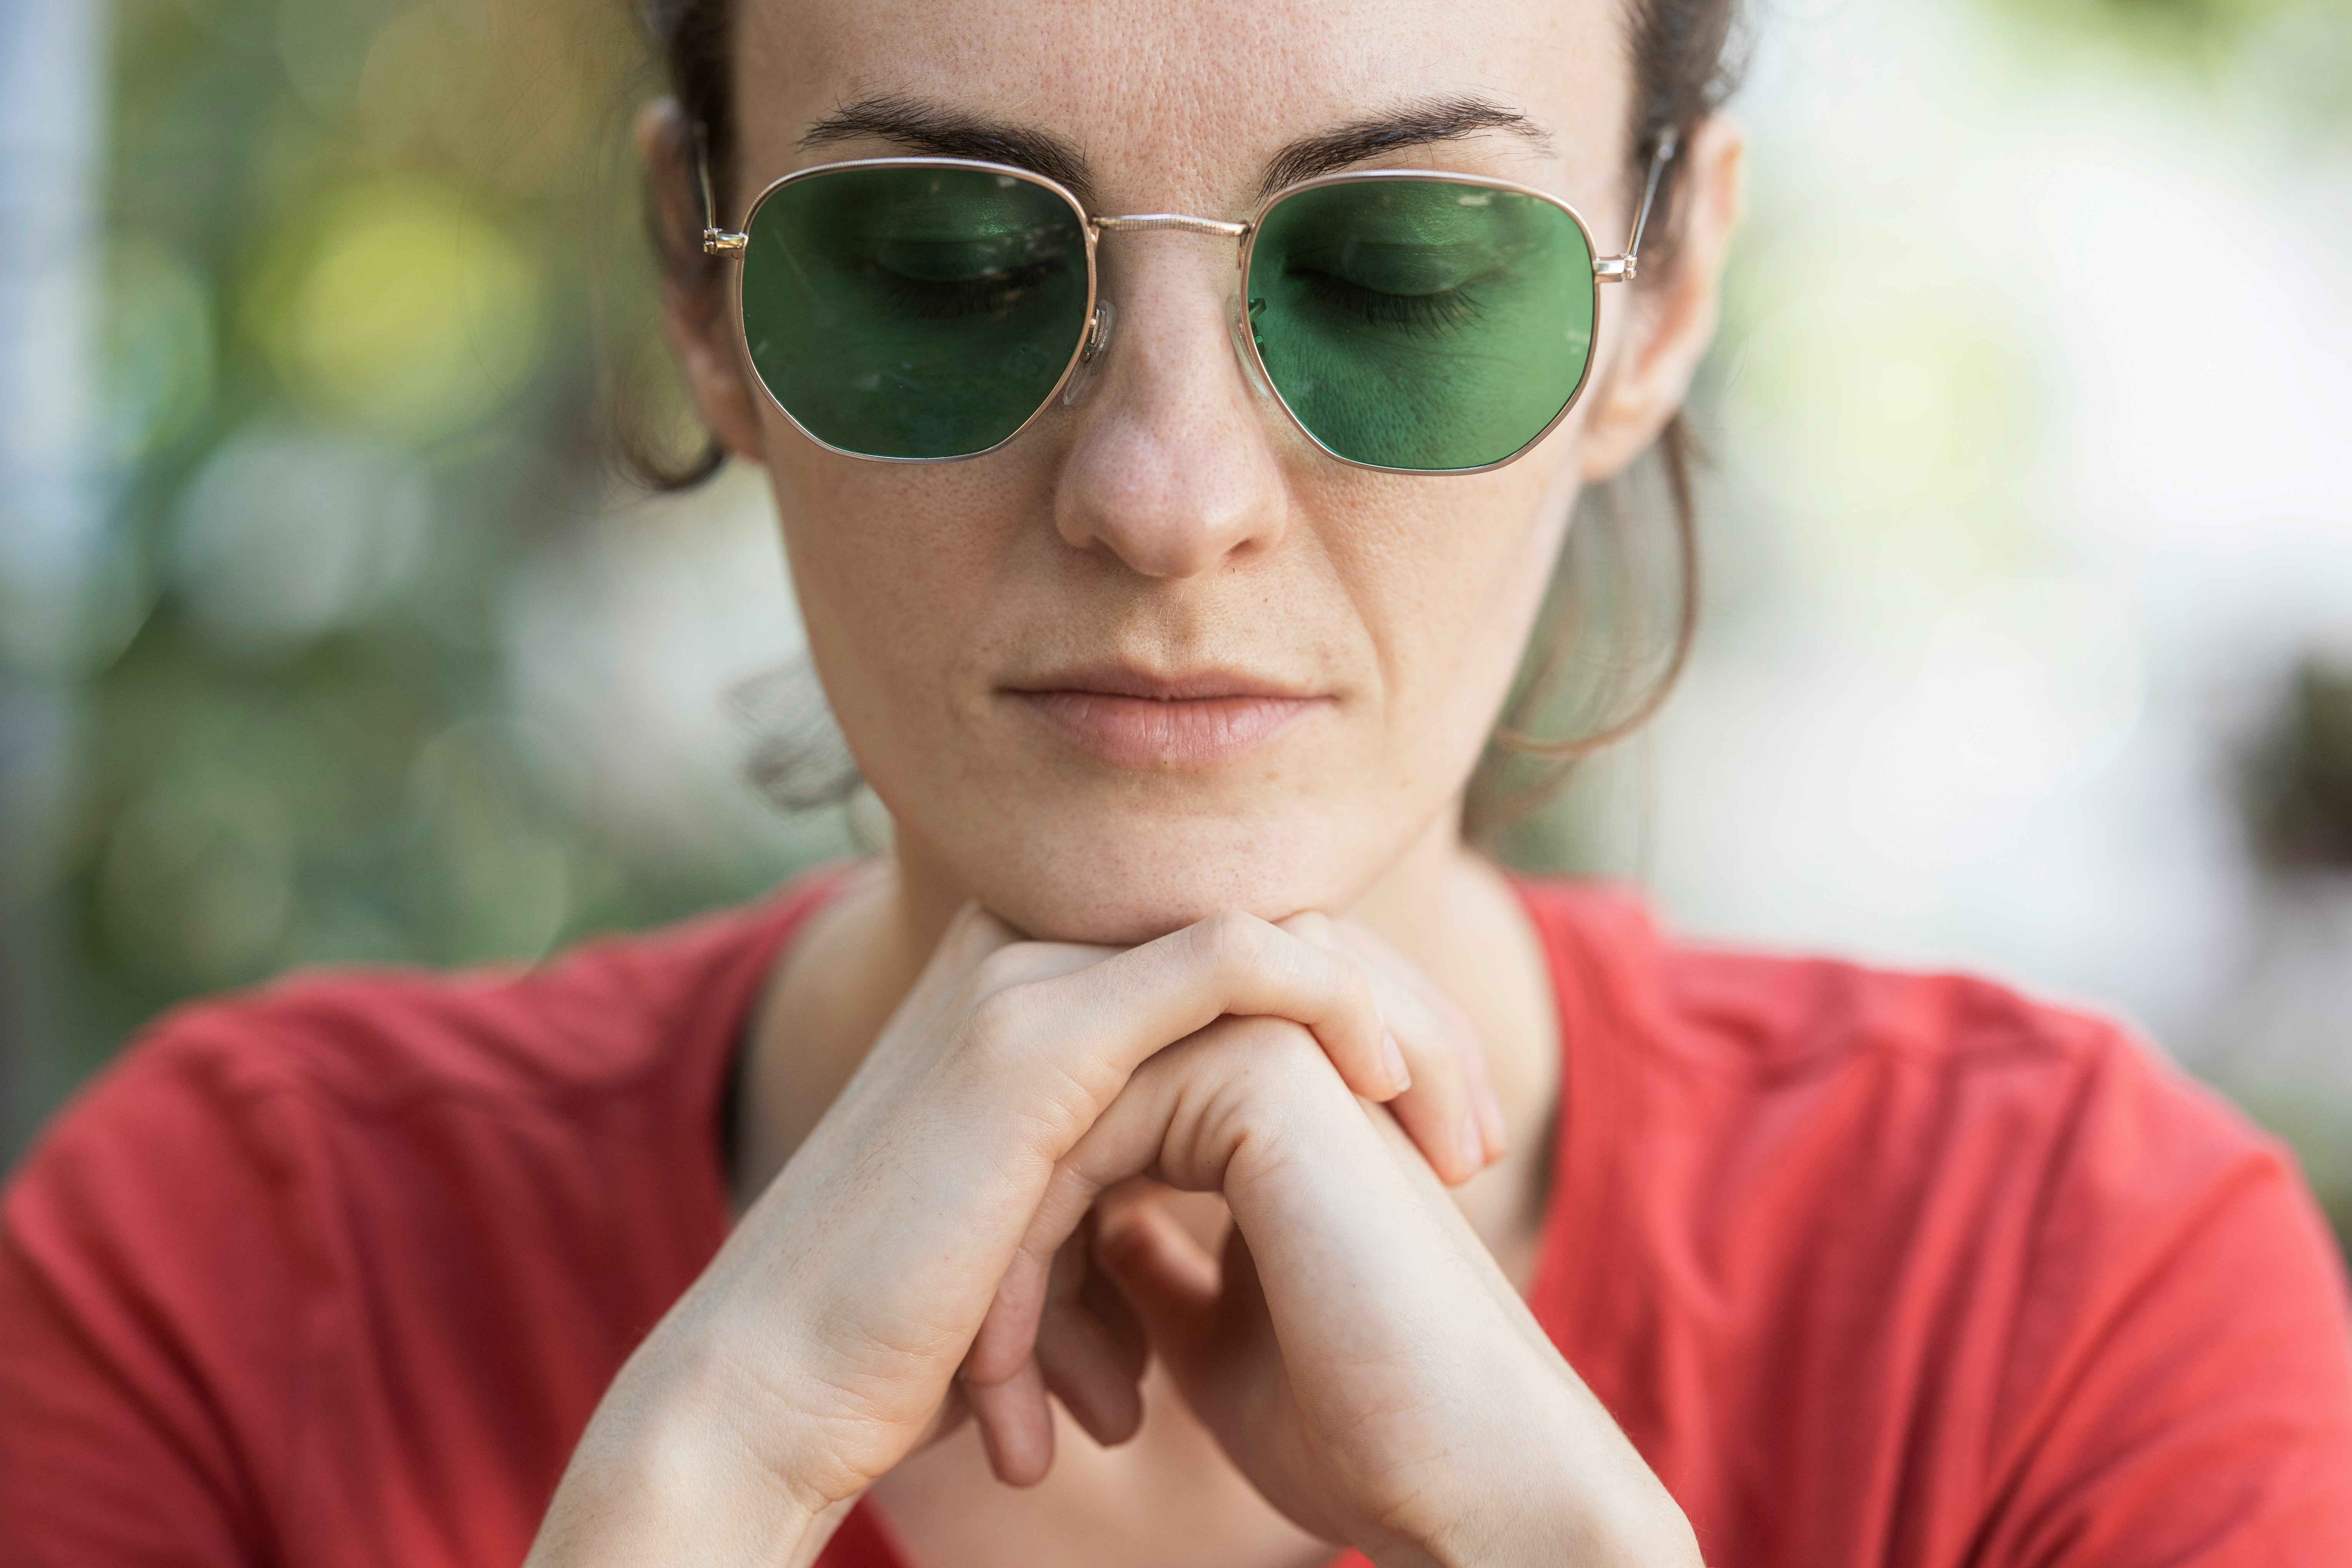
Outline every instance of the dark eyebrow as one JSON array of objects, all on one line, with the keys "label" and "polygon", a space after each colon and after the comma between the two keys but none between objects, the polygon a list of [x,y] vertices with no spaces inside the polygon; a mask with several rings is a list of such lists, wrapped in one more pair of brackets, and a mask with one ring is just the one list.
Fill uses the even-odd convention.
[{"label": "dark eyebrow", "polygon": [[[1010,164],[1045,176],[1070,190],[1091,213],[1091,180],[1085,157],[1073,144],[1046,132],[966,114],[904,95],[881,95],[849,104],[817,121],[798,142],[803,151],[864,137],[893,142],[919,154],[966,158]],[[1288,143],[1268,161],[1258,186],[1260,197],[1286,186],[1403,149],[1462,139],[1486,130],[1505,131],[1547,153],[1552,145],[1549,133],[1523,113],[1489,99],[1467,96],[1420,102],[1358,120]]]},{"label": "dark eyebrow", "polygon": [[1071,143],[1042,131],[977,118],[898,94],[871,98],[843,107],[815,122],[797,144],[804,151],[839,142],[869,137],[893,142],[920,155],[955,157],[1008,164],[1045,176],[1071,191],[1090,212],[1090,183],[1085,158]]},{"label": "dark eyebrow", "polygon": [[1427,101],[1370,116],[1289,143],[1268,162],[1257,192],[1261,198],[1286,186],[1402,149],[1459,140],[1489,129],[1507,132],[1528,142],[1538,153],[1551,152],[1550,135],[1528,117],[1503,104],[1475,96]]}]

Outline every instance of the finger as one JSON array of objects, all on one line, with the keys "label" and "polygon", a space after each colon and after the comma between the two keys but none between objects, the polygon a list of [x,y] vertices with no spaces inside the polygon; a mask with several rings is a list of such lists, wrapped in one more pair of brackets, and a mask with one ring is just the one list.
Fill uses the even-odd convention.
[{"label": "finger", "polygon": [[927,1011],[959,1003],[967,1009],[979,998],[1011,984],[1056,977],[1100,962],[1122,950],[1110,946],[1030,941],[974,900],[967,900],[951,918],[908,995]]},{"label": "finger", "polygon": [[1149,1353],[1140,1323],[1113,1281],[1090,1261],[1092,1220],[1057,1255],[1052,1290],[1037,1334],[1036,1353],[1047,1387],[1090,1436],[1107,1447],[1128,1440],[1141,1425],[1142,1408],[1139,1382]]},{"label": "finger", "polygon": [[1088,1234],[1088,1266],[1075,1305],[1091,1318],[1118,1368],[1130,1384],[1139,1384],[1149,1363],[1149,1341],[1139,1319],[1112,1275],[1095,1259],[1096,1237]]},{"label": "finger", "polygon": [[1047,980],[1025,983],[1017,973],[1039,944],[1024,944],[994,953],[982,964],[982,984],[1005,982],[974,1005],[962,1031],[966,1069],[986,1078],[988,1099],[1003,1101],[1008,1084],[1027,1080],[1037,1090],[1014,1125],[1057,1160],[1100,1116],[1139,1065],[1156,1052],[1226,1015],[1283,1017],[1308,1029],[1350,1089],[1366,1099],[1387,1101],[1404,1086],[1402,1060],[1387,1050],[1388,1037],[1362,965],[1245,914],[1226,913]]},{"label": "finger", "polygon": [[[1141,1318],[1155,1354],[1180,1398],[1203,1421],[1213,1421],[1230,1405],[1215,1396],[1219,1372],[1231,1359],[1221,1334],[1233,1317],[1226,1293],[1234,1283],[1215,1258],[1158,1205],[1143,1205],[1118,1226],[1108,1228],[1100,1251],[1105,1266]],[[1247,1258],[1236,1232],[1228,1238],[1227,1254]]]},{"label": "finger", "polygon": [[982,1379],[968,1358],[960,1384],[998,1478],[1018,1487],[1033,1484],[1050,1470],[1054,1449],[1051,1413],[1044,1395],[1051,1391],[1094,1439],[1108,1447],[1127,1440],[1139,1428],[1142,1412],[1139,1384],[1149,1352],[1141,1325],[1114,1284],[1090,1268],[1087,1226],[1058,1253],[1047,1305],[1034,1333],[1034,1354],[1024,1355],[1003,1378]]},{"label": "finger", "polygon": [[1495,1090],[1481,1034],[1467,1014],[1431,978],[1360,922],[1344,920],[1336,922],[1347,942],[1418,996],[1446,1026],[1454,1037],[1465,1044],[1473,1102],[1486,1137],[1489,1162],[1501,1159],[1508,1148],[1508,1130],[1499,1100]]},{"label": "finger", "polygon": [[992,1471],[1005,1484],[1025,1488],[1043,1480],[1051,1468],[1055,1443],[1042,1370],[1034,1358],[1024,1361],[1009,1378],[987,1384],[963,1378],[964,1393]]},{"label": "finger", "polygon": [[[1507,1129],[1493,1085],[1482,1037],[1466,1014],[1429,977],[1367,928],[1353,921],[1335,921],[1341,942],[1367,963],[1378,984],[1384,982],[1412,1001],[1393,1001],[1387,991],[1381,992],[1383,1007],[1394,1007],[1396,1016],[1408,1018],[1420,1038],[1442,1040],[1454,1054],[1460,1067],[1461,1086],[1466,1103],[1458,1125],[1450,1105],[1443,1109],[1440,1124],[1454,1127],[1465,1176],[1500,1159],[1507,1150]],[[1409,1115],[1426,1118],[1430,1113],[1416,1106]]]},{"label": "finger", "polygon": [[1034,1354],[1040,1326],[1047,1310],[1055,1264],[1102,1193],[1112,1184],[1139,1173],[1151,1163],[1168,1127],[1171,1066],[1181,1058],[1189,1040],[1162,1052],[1132,1076],[1126,1089],[1068,1155],[1058,1161],[967,1353],[965,1364],[973,1376],[991,1383],[1005,1380]]},{"label": "finger", "polygon": [[1361,963],[1369,984],[1414,1083],[1387,1105],[1426,1163],[1447,1183],[1465,1183],[1486,1167],[1486,1134],[1478,1123],[1472,1069],[1484,1068],[1475,1037],[1459,1031],[1384,965],[1371,961],[1340,933],[1340,925],[1322,914],[1299,914],[1286,924],[1300,937]]},{"label": "finger", "polygon": [[[994,1294],[963,1363],[970,1376],[992,1383],[1006,1381],[1026,1362],[1037,1356],[1042,1326],[1053,1306],[1053,1281],[1057,1264],[1107,1181],[1097,1183],[1086,1172],[1057,1163],[1041,1202]],[[1076,1352],[1063,1364],[1073,1367],[1083,1352]]]},{"label": "finger", "polygon": [[[967,1354],[975,1376],[992,1382],[1007,1377],[1032,1354],[1048,1292],[1053,1260],[1108,1186],[1160,1166],[1169,1151],[1181,1151],[1181,1171],[1162,1171],[1177,1185],[1207,1189],[1220,1184],[1223,1162],[1264,1113],[1302,1109],[1319,1089],[1359,1121],[1355,1104],[1306,1036],[1286,1026],[1229,1018],[1156,1056],[1133,1075],[1126,1089],[1056,1165]],[[1239,1102],[1221,1099],[1218,1090],[1246,1079],[1253,1079],[1252,1113],[1208,1127]]]},{"label": "finger", "polygon": [[957,998],[975,970],[992,954],[1015,943],[1018,939],[1011,928],[984,910],[976,901],[967,901],[951,918],[913,985],[894,1014],[894,1022],[924,1020],[937,1016]]},{"label": "finger", "polygon": [[1309,911],[1283,921],[1284,930],[1360,964],[1409,1068],[1412,1085],[1389,1106],[1432,1168],[1447,1183],[1458,1184],[1479,1173],[1498,1153],[1480,1109],[1482,1099],[1491,1099],[1482,1044],[1465,1018],[1448,1005],[1441,1012],[1434,986],[1412,984],[1420,978],[1412,966],[1365,931]]},{"label": "finger", "polygon": [[1473,1100],[1488,1138],[1490,1160],[1499,1160],[1507,1149],[1508,1132],[1500,1103],[1495,1092],[1480,1032],[1465,1011],[1417,965],[1405,959],[1369,927],[1349,919],[1335,921],[1347,943],[1412,991],[1444,1022],[1454,1037],[1466,1044],[1473,1084]]},{"label": "finger", "polygon": [[1221,1294],[1221,1272],[1216,1261],[1157,1203],[1135,1205],[1117,1226],[1106,1226],[1097,1245],[1097,1256],[1139,1318],[1153,1349],[1175,1376],[1181,1392],[1200,1373],[1202,1347]]}]

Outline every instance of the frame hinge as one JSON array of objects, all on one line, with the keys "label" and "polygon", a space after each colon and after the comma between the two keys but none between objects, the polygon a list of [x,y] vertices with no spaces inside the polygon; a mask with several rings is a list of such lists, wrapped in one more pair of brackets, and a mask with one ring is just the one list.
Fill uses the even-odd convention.
[{"label": "frame hinge", "polygon": [[702,247],[706,254],[717,256],[740,255],[748,245],[748,236],[739,233],[730,233],[713,228],[703,231]]},{"label": "frame hinge", "polygon": [[1632,255],[1608,258],[1596,258],[1593,263],[1593,274],[1599,281],[1633,281],[1636,276],[1638,261]]}]

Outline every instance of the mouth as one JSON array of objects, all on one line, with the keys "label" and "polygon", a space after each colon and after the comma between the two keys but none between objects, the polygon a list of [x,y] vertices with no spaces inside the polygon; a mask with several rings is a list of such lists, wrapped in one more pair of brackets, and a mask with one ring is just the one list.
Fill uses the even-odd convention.
[{"label": "mouth", "polygon": [[1159,771],[1211,770],[1255,749],[1335,701],[1331,696],[1304,687],[1235,671],[1213,669],[1165,674],[1124,666],[1057,672],[999,689],[1066,742],[1112,766]]}]

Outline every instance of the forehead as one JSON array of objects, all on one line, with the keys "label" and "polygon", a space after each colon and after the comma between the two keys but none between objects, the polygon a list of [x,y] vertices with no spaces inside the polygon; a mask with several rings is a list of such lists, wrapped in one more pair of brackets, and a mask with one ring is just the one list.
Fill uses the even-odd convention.
[{"label": "forehead", "polygon": [[1622,13],[1614,0],[1400,0],[1379,4],[1255,0],[743,0],[737,38],[737,100],[748,172],[758,177],[845,153],[799,153],[793,145],[813,122],[855,100],[901,96],[957,112],[1029,126],[1066,141],[1085,154],[1106,195],[1154,205],[1232,203],[1255,185],[1265,159],[1286,143],[1363,117],[1429,101],[1478,95],[1525,114],[1549,136],[1549,156],[1520,141],[1494,153],[1545,184],[1600,178],[1619,158],[1631,83]]}]

